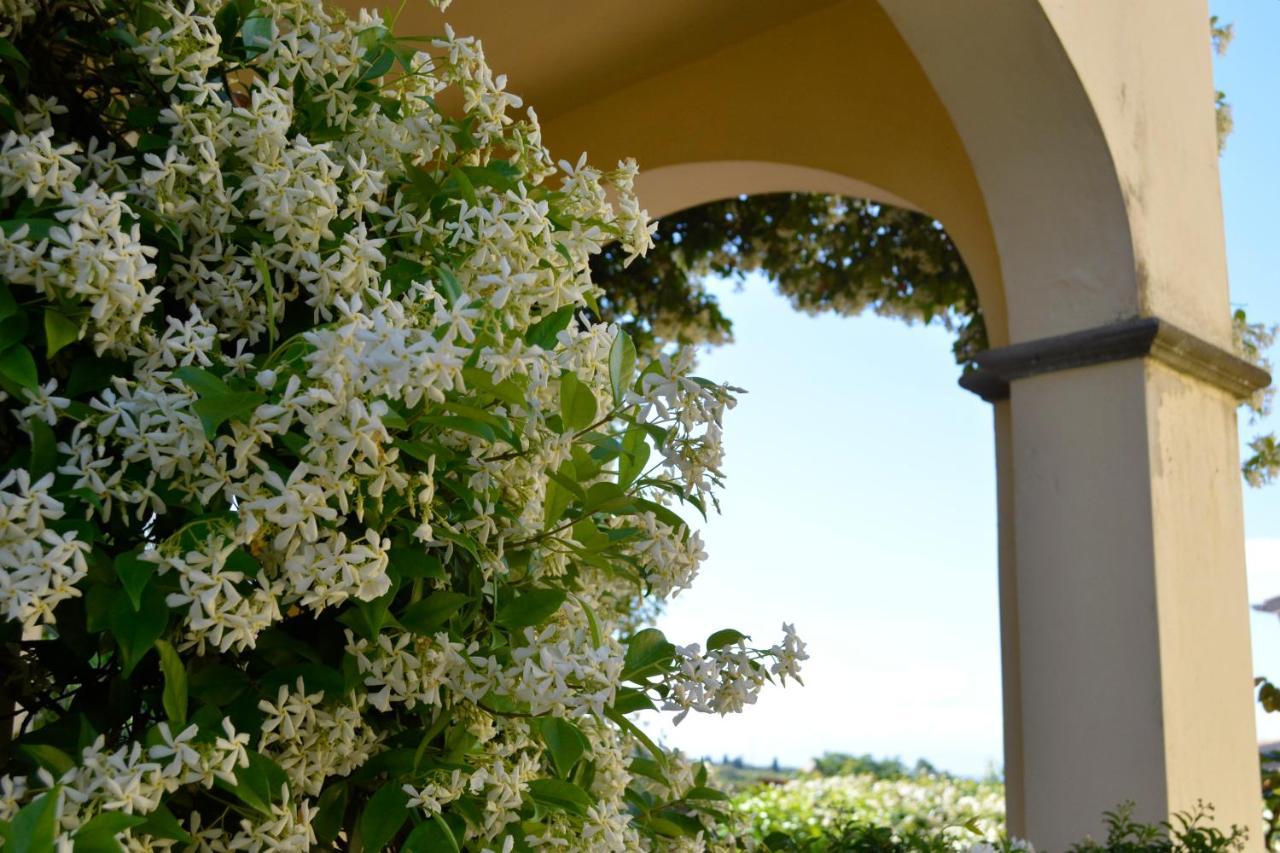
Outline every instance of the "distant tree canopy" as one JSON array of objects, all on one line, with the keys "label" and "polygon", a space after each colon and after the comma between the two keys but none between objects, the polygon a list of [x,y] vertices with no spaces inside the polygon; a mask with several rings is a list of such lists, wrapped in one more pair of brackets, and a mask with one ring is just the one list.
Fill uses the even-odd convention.
[{"label": "distant tree canopy", "polygon": [[749,273],[763,272],[797,309],[810,313],[834,312],[848,317],[869,310],[910,321],[938,321],[957,332],[954,350],[958,362],[965,363],[987,346],[987,335],[973,282],[952,241],[938,222],[925,214],[863,200],[814,194],[786,193],[726,199],[691,208],[660,219],[655,245],[646,256],[625,267],[626,251],[613,245],[593,259],[593,276],[606,292],[600,304],[605,319],[619,322],[640,345],[723,343],[731,340],[732,323],[702,281],[709,274],[745,279]]}]

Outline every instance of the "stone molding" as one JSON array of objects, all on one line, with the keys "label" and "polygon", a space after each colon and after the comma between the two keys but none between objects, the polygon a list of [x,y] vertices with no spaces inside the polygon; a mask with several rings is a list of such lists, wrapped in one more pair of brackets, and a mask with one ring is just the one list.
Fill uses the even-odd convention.
[{"label": "stone molding", "polygon": [[1103,326],[987,350],[975,356],[977,367],[966,372],[959,380],[960,386],[991,402],[1007,399],[1011,381],[1041,374],[1135,358],[1150,357],[1174,369],[1222,389],[1241,400],[1271,383],[1269,372],[1228,351],[1158,317],[1138,317]]}]

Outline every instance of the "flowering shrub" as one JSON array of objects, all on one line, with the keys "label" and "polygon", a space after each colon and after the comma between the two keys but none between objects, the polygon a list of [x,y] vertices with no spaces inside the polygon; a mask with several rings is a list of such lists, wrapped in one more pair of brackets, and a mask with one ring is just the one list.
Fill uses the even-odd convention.
[{"label": "flowering shrub", "polygon": [[[801,851],[813,853],[1036,853],[1031,843],[1006,837],[1002,783],[995,781],[976,781],[934,772],[903,774],[868,773],[795,779],[779,786],[761,786],[734,797],[733,806],[751,826],[751,835],[771,851]],[[1088,838],[1069,847],[1066,853],[1224,853],[1246,849],[1247,830],[1236,825],[1227,833],[1212,825],[1212,806],[1199,804],[1195,811],[1178,813],[1169,821],[1151,825],[1132,819],[1133,804],[1127,803],[1104,815],[1107,833],[1101,842]]]},{"label": "flowering shrub", "polygon": [[656,747],[625,715],[644,708],[722,713],[743,709],[765,682],[795,677],[805,649],[788,626],[780,644],[759,650],[733,629],[714,632],[703,645],[676,646],[636,617],[690,584],[704,553],[680,512],[704,511],[720,482],[721,422],[735,389],[690,376],[686,352],[640,364],[627,335],[589,320],[596,295],[587,262],[609,242],[643,254],[653,228],[632,193],[634,163],[607,172],[551,159],[535,118],[488,68],[478,42],[453,35],[398,39],[376,13],[347,18],[311,0],[9,0],[0,11],[0,386],[4,392],[0,443],[0,605],[3,647],[0,837],[13,850],[360,850],[699,849],[737,845],[722,794],[706,784],[706,772]]},{"label": "flowering shrub", "polygon": [[734,805],[750,823],[753,836],[779,849],[844,849],[833,844],[836,839],[870,835],[913,839],[929,850],[966,849],[978,839],[995,842],[1003,831],[1005,819],[1003,785],[996,781],[978,781],[931,773],[882,778],[870,772],[861,774],[803,778],[780,785],[757,787],[734,798]]}]

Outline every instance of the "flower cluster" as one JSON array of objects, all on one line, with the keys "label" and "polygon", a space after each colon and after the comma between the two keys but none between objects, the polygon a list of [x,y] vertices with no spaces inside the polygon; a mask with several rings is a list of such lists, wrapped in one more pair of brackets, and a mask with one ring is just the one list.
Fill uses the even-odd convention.
[{"label": "flower cluster", "polygon": [[749,705],[765,683],[796,678],[805,647],[785,625],[781,644],[759,650],[734,631],[682,649],[639,621],[660,602],[690,585],[705,554],[685,515],[705,511],[721,481],[723,416],[737,389],[693,377],[691,353],[665,353],[646,364],[618,327],[600,323],[588,261],[611,243],[634,258],[648,250],[654,228],[633,193],[634,162],[603,170],[550,156],[535,116],[489,67],[479,42],[453,34],[403,42],[376,13],[333,14],[317,0],[72,0],[0,9],[0,226],[0,458],[0,646],[16,727],[0,782],[0,828],[18,849],[43,837],[62,848],[245,850],[362,849],[733,849],[741,842],[702,770],[656,746],[626,715],[649,708],[725,713]]}]

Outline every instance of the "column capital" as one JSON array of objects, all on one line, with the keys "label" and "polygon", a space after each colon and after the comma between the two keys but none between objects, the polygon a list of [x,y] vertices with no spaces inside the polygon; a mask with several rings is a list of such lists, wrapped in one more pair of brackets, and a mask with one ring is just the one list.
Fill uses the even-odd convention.
[{"label": "column capital", "polygon": [[1030,376],[1133,358],[1151,357],[1174,369],[1214,385],[1242,400],[1270,384],[1271,378],[1268,372],[1231,352],[1158,317],[1134,317],[1103,326],[982,351],[975,358],[977,368],[966,371],[959,381],[960,386],[991,402],[1007,398],[1011,381]]}]

